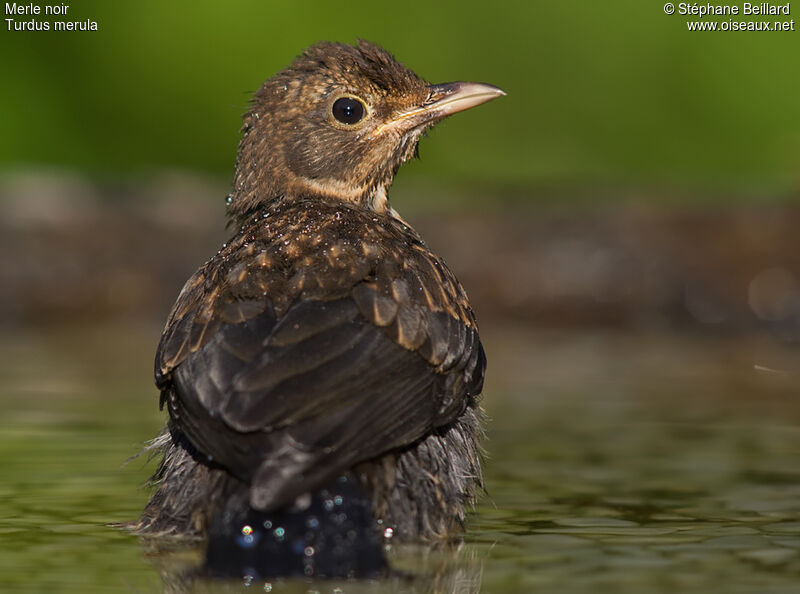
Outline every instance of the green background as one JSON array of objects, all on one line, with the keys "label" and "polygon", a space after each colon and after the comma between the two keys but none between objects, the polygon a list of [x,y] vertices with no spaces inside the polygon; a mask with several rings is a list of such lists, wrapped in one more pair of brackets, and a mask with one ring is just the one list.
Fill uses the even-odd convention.
[{"label": "green background", "polygon": [[597,187],[646,189],[656,197],[741,195],[754,199],[797,195],[800,179],[800,31],[689,33],[684,15],[665,16],[662,2],[636,0],[557,2],[356,2],[307,0],[300,2],[218,1],[164,2],[148,1],[79,1],[70,3],[69,19],[97,21],[98,32],[12,32],[0,30],[0,172],[43,165],[77,169],[99,179],[140,177],[168,168],[205,172],[226,181],[231,177],[240,122],[251,92],[311,43],[321,40],[353,41],[359,36],[382,44],[416,72],[431,81],[478,80],[504,87],[508,97],[442,124],[421,146],[422,160],[404,169],[399,182],[418,181],[465,188],[490,186],[518,190],[566,188],[573,196]]}]

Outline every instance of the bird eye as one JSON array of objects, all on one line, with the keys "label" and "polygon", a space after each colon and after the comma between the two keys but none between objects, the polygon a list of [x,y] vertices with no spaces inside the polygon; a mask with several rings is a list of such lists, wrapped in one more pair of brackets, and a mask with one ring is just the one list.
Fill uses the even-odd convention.
[{"label": "bird eye", "polygon": [[333,117],[340,123],[348,125],[353,125],[359,122],[365,117],[366,111],[366,107],[362,101],[353,97],[345,96],[338,99],[334,102],[331,109]]}]

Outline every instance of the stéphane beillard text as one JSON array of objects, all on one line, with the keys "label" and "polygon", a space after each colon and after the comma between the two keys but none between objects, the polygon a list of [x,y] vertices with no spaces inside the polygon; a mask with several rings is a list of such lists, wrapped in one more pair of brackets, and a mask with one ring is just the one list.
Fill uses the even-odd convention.
[{"label": "st\u00e9phane beillard text", "polygon": [[705,16],[750,15],[789,15],[791,10],[790,3],[783,5],[779,5],[767,3],[754,3],[744,2],[741,7],[737,5],[728,4],[694,3],[683,2],[678,4],[678,13],[681,15],[699,16],[701,19]]}]

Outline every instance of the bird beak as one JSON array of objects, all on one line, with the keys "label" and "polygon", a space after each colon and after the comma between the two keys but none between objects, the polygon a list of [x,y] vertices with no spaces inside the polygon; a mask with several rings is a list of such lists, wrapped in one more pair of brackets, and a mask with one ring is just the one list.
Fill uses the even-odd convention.
[{"label": "bird beak", "polygon": [[482,83],[464,82],[455,82],[428,86],[429,92],[428,99],[421,105],[399,114],[389,122],[375,131],[379,133],[388,127],[399,126],[403,129],[408,130],[423,125],[431,124],[443,118],[458,112],[477,106],[506,94],[503,90],[495,86]]},{"label": "bird beak", "polygon": [[503,90],[495,86],[481,83],[463,82],[455,82],[433,85],[429,86],[430,98],[433,102],[420,107],[418,112],[428,114],[433,119],[439,119],[476,106],[507,94]]}]

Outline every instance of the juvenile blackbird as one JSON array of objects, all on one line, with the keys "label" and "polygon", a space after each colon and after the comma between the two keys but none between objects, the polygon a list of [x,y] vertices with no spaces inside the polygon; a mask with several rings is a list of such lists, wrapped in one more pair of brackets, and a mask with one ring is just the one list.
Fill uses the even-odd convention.
[{"label": "juvenile blackbird", "polygon": [[251,514],[300,514],[322,501],[322,509],[348,504],[335,494],[347,492],[367,507],[367,531],[403,539],[437,539],[458,531],[482,481],[479,448],[481,416],[477,401],[483,385],[485,358],[474,315],[462,286],[445,264],[390,206],[386,193],[399,166],[415,154],[420,136],[440,119],[505,94],[498,87],[474,83],[428,84],[378,46],[361,40],[356,46],[324,42],[311,47],[258,90],[244,121],[228,215],[235,232],[230,241],[188,280],[170,314],[157,351],[154,377],[170,416],[166,431],[153,442],[164,454],[154,481],[157,487],[137,526],[140,533],[206,537],[215,524],[234,524]]}]

